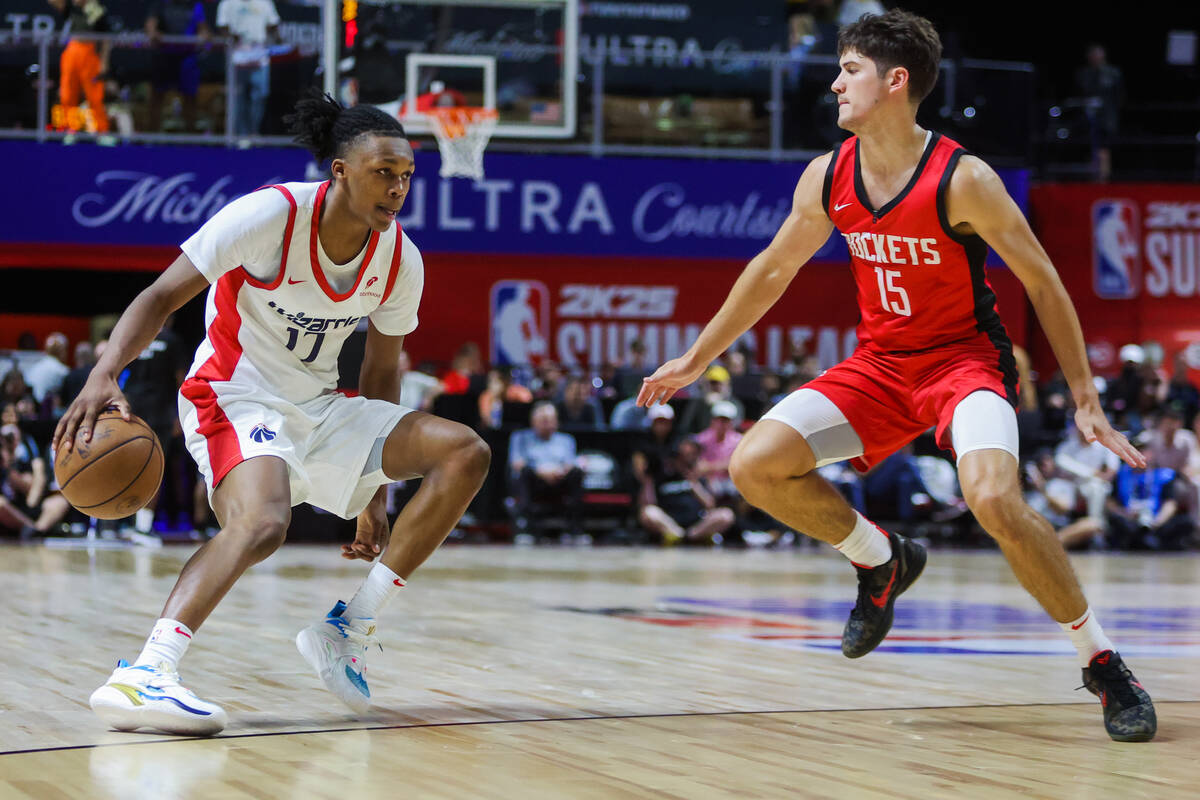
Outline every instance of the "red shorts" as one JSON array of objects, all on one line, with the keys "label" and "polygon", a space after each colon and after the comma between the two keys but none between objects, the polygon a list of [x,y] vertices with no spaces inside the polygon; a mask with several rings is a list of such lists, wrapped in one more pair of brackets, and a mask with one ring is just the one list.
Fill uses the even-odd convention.
[{"label": "red shorts", "polygon": [[888,353],[864,343],[850,357],[803,386],[818,391],[837,406],[863,442],[863,455],[851,461],[855,468],[864,471],[904,446],[932,426],[936,426],[936,441],[941,448],[950,449],[949,430],[957,403],[977,390],[989,390],[1005,398],[1015,406],[1017,395],[1017,373],[1008,341],[994,342],[983,333],[977,338],[918,352]]}]

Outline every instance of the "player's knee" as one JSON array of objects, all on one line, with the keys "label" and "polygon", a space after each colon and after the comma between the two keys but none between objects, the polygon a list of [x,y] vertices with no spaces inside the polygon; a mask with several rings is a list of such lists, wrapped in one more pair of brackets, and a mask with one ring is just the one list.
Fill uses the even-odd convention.
[{"label": "player's knee", "polygon": [[748,446],[739,446],[731,456],[729,471],[731,479],[740,494],[751,503],[757,505],[768,491],[772,482],[786,476],[773,476],[773,459],[761,449],[752,445]]},{"label": "player's knee", "polygon": [[276,551],[285,541],[291,514],[290,509],[269,507],[251,511],[231,521],[226,529],[234,529],[242,540],[248,553],[257,561],[261,561]]},{"label": "player's knee", "polygon": [[980,525],[993,536],[1001,537],[1014,527],[1008,523],[1017,517],[1020,509],[1021,499],[998,487],[986,485],[963,486],[964,498]]},{"label": "player's knee", "polygon": [[483,439],[473,432],[470,432],[457,447],[455,454],[456,467],[464,470],[466,475],[482,480],[489,470],[491,459],[491,448]]}]

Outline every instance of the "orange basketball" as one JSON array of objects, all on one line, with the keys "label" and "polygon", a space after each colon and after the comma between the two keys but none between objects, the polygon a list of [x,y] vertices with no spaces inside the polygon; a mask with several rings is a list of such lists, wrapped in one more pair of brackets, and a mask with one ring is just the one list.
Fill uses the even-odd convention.
[{"label": "orange basketball", "polygon": [[71,505],[88,516],[101,519],[117,519],[128,516],[145,506],[154,496],[162,480],[164,463],[162,447],[155,434],[143,420],[133,414],[127,423],[114,406],[106,409],[97,417],[91,442],[85,442],[77,436],[72,448],[57,454],[54,470],[61,492]]}]

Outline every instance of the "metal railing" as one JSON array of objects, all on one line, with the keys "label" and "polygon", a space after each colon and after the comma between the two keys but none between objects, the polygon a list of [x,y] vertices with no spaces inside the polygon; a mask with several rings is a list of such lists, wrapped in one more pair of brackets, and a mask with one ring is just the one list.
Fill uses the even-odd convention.
[{"label": "metal railing", "polygon": [[[828,85],[836,75],[837,59],[832,55],[805,55],[801,57],[779,52],[694,53],[708,64],[720,63],[725,70],[736,70],[754,77],[744,79],[741,94],[755,98],[754,138],[762,144],[688,142],[686,133],[667,143],[625,140],[607,132],[606,109],[618,96],[609,94],[609,72],[622,66],[610,53],[598,51],[581,55],[580,81],[586,84],[576,137],[565,141],[494,140],[489,146],[492,150],[573,153],[604,156],[711,157],[781,161],[805,160],[823,152],[825,147],[799,146],[787,136],[785,113],[796,110],[790,95],[795,89],[792,73],[800,67],[813,97],[829,96]],[[222,133],[165,133],[134,130],[112,135],[117,141],[128,142],[265,146],[289,144],[289,136],[238,135],[233,124],[237,113],[236,69],[231,42],[220,37],[160,36],[153,39],[140,32],[115,34],[73,34],[66,38],[110,43],[111,47],[149,50],[157,44],[191,45],[201,52],[221,49],[224,66],[225,103]],[[1032,94],[1032,65],[1026,63],[964,60],[942,62],[942,76],[933,96],[923,105],[923,113],[933,116],[932,126],[943,130],[953,121],[974,118],[973,98],[963,96],[964,77],[983,73],[1026,76],[1024,96],[992,99],[993,103],[1009,102],[1007,117],[1024,115],[1028,128],[1014,136],[1027,151],[1011,154],[1010,161],[1029,163],[1034,139],[1035,105]],[[36,126],[32,129],[0,129],[0,138],[31,138],[41,141],[60,140],[75,134],[50,129],[53,56],[67,39],[58,34],[36,36],[25,34],[0,34],[0,48],[36,47]],[[664,88],[658,96],[682,95]],[[318,85],[320,76],[314,75],[312,85]]]}]

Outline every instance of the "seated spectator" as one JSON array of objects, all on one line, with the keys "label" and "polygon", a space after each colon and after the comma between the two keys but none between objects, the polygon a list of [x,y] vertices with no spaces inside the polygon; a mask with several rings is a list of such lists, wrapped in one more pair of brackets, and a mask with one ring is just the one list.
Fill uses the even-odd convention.
[{"label": "seated spectator", "polygon": [[513,416],[509,407],[516,405],[528,407],[533,401],[533,394],[528,388],[514,382],[511,367],[500,367],[489,370],[487,387],[479,396],[479,412],[482,427],[497,429],[503,426],[507,419]]},{"label": "seated spectator", "polygon": [[1195,503],[1195,495],[1190,484],[1173,470],[1148,464],[1145,470],[1131,468],[1122,462],[1114,479],[1113,494],[1108,503],[1108,545],[1114,549],[1161,550],[1182,550],[1192,545],[1192,538],[1196,528],[1190,503]]},{"label": "seated spectator", "polygon": [[543,400],[558,404],[562,399],[566,384],[566,375],[561,365],[552,361],[545,361],[539,365],[531,387],[535,400]]},{"label": "seated spectator", "polygon": [[14,362],[0,381],[0,403],[6,404],[11,403],[15,405],[27,397],[32,398],[29,387],[21,371]]},{"label": "seated spectator", "polygon": [[1152,429],[1148,432],[1146,450],[1148,461],[1155,467],[1171,469],[1182,475],[1187,474],[1191,464],[1200,457],[1200,445],[1195,434],[1183,427],[1184,413],[1180,406],[1167,406],[1159,413]]},{"label": "seated spectator", "polygon": [[579,535],[582,488],[582,472],[576,464],[576,441],[570,434],[558,431],[557,412],[553,404],[544,401],[535,404],[531,413],[531,428],[517,431],[512,435],[509,445],[509,464],[516,515],[516,535],[525,535],[556,507],[566,516],[570,535]]},{"label": "seated spectator", "polygon": [[871,468],[863,478],[863,489],[868,516],[910,523],[931,513],[935,504],[924,484],[916,460],[913,446],[908,444]]},{"label": "seated spectator", "polygon": [[1194,423],[1200,410],[1200,390],[1188,379],[1188,367],[1186,359],[1186,351],[1180,350],[1173,358],[1173,374],[1168,384],[1164,400],[1164,404],[1168,406],[1177,406],[1183,414],[1183,424],[1185,428],[1190,428]]},{"label": "seated spectator", "polygon": [[33,439],[11,421],[16,418],[15,408],[7,404],[0,413],[0,419],[5,420],[0,426],[0,527],[19,533],[24,538],[37,534],[48,534],[67,514],[70,505],[58,492],[49,492],[50,476],[46,461]]},{"label": "seated spectator", "polygon": [[61,399],[64,407],[69,405],[81,391],[94,365],[99,358],[107,344],[107,340],[102,340],[93,346],[89,341],[82,341],[77,344],[74,351],[74,367],[67,373],[60,391]]},{"label": "seated spectator", "polygon": [[636,397],[628,397],[618,402],[614,407],[611,416],[609,426],[612,430],[633,431],[642,430],[650,426],[647,409],[636,404]]},{"label": "seated spectator", "polygon": [[556,403],[561,429],[565,431],[590,431],[603,430],[605,426],[603,411],[591,392],[591,382],[581,375],[574,375],[568,379],[560,402]]},{"label": "seated spectator", "polygon": [[1055,529],[1060,540],[1066,548],[1102,542],[1103,518],[1078,514],[1081,497],[1076,480],[1057,466],[1055,454],[1043,449],[1033,460],[1026,463],[1024,471],[1025,499],[1030,507],[1049,521]]},{"label": "seated spectator", "polygon": [[398,367],[401,384],[401,389],[399,401],[400,405],[419,410],[427,410],[431,405],[433,396],[438,392],[438,382],[435,377],[424,372],[412,369],[410,356],[407,351],[402,351],[399,355]]},{"label": "seated spectator", "polygon": [[474,377],[482,374],[482,362],[478,345],[473,342],[468,342],[461,345],[453,358],[449,369],[441,377],[440,391],[445,394],[457,395],[469,393]]},{"label": "seated spectator", "polygon": [[613,380],[618,392],[618,396],[622,398],[635,397],[642,387],[643,379],[653,373],[653,367],[648,363],[647,352],[644,344],[639,340],[635,340],[630,344],[629,353],[625,362],[616,369]]},{"label": "seated spectator", "polygon": [[1086,504],[1088,518],[1103,520],[1107,501],[1120,460],[1118,456],[1098,441],[1089,443],[1079,429],[1072,426],[1067,438],[1055,448],[1054,461],[1060,473],[1073,479],[1079,492]]},{"label": "seated spectator", "polygon": [[744,407],[732,395],[730,372],[720,365],[713,365],[706,371],[702,383],[705,389],[696,396],[689,398],[683,408],[678,427],[680,432],[685,435],[695,434],[708,427],[711,420],[711,409],[716,403],[724,401],[732,404],[737,412],[733,421],[736,426],[745,419]]},{"label": "seated spectator", "polygon": [[682,440],[672,447],[671,436],[674,414],[670,406],[656,405],[650,409],[652,439],[633,454],[633,471],[639,487],[639,520],[645,529],[660,536],[664,545],[672,545],[682,541],[719,543],[721,535],[733,525],[736,517],[732,509],[719,505],[702,483],[697,469],[701,450],[694,441]]},{"label": "seated spectator", "polygon": [[50,399],[57,395],[70,368],[66,364],[69,343],[65,335],[57,331],[48,335],[45,342],[43,356],[25,369],[25,379],[28,383],[35,400],[44,409]]},{"label": "seated spectator", "polygon": [[700,459],[697,466],[697,471],[709,490],[720,500],[734,500],[740,495],[734,486],[729,473],[729,463],[734,450],[742,438],[742,434],[734,429],[732,421],[736,418],[737,407],[730,401],[721,401],[713,405],[711,412],[711,421],[708,427],[697,435],[695,439],[700,449]]}]

